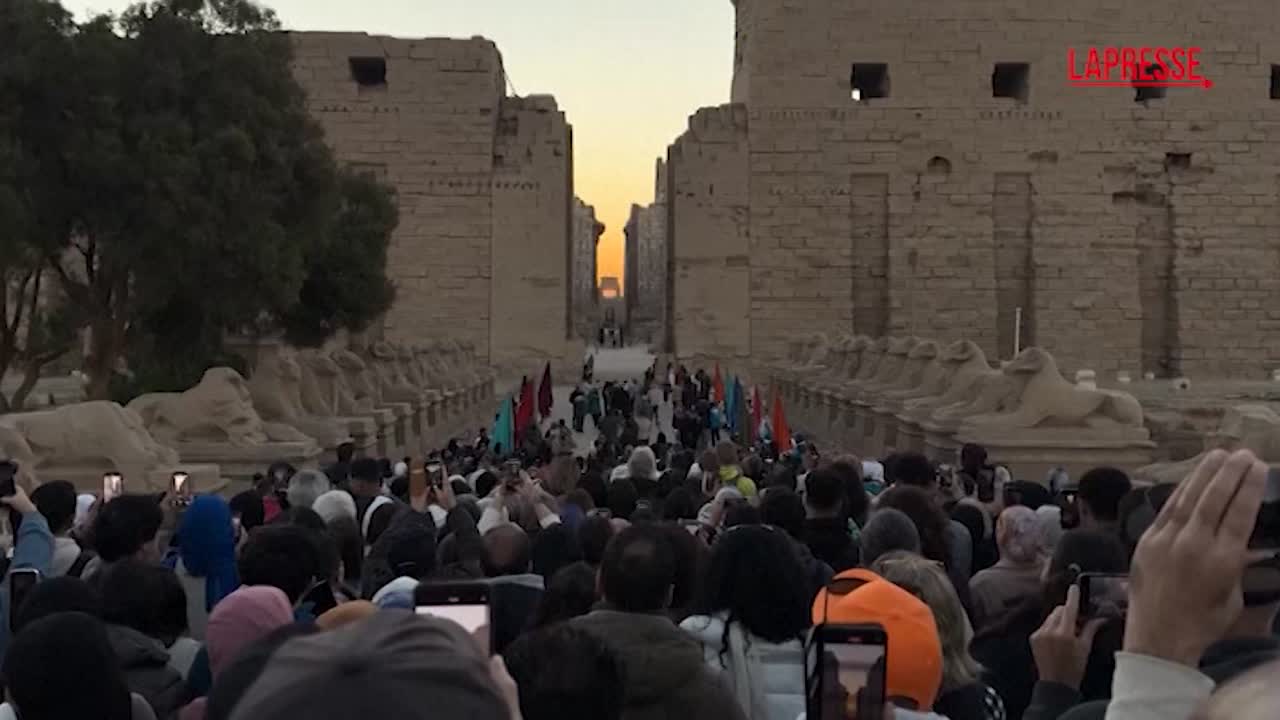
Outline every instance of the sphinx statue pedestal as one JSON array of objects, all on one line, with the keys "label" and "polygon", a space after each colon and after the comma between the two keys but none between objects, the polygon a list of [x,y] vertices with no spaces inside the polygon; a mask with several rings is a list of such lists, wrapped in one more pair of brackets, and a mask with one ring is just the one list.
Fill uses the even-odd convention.
[{"label": "sphinx statue pedestal", "polygon": [[217,465],[181,461],[173,448],[156,440],[136,413],[113,402],[95,401],[63,406],[48,410],[9,414],[0,418],[0,447],[5,457],[18,463],[18,481],[29,490],[42,482],[65,480],[72,483],[80,492],[101,493],[103,473],[118,472],[125,478],[125,489],[130,492],[159,492],[169,489],[172,474],[177,471],[188,472],[196,492],[219,493],[226,484]]},{"label": "sphinx statue pedestal", "polygon": [[1077,477],[1090,469],[1100,466],[1109,466],[1131,471],[1150,463],[1155,449],[1145,428],[1120,427],[1104,429],[1081,427],[1057,427],[1005,430],[966,425],[953,437],[955,449],[966,443],[976,443],[984,446],[992,459],[1008,466],[1014,478],[1043,483],[1049,471],[1057,467],[1064,467],[1071,477]]},{"label": "sphinx statue pedestal", "polygon": [[[924,439],[924,454],[935,463],[952,463],[956,461],[961,444],[956,438],[960,422],[948,420],[939,420],[932,418],[919,423]],[[996,458],[993,452],[988,450],[990,458]],[[998,461],[1003,462],[1002,456]]]},{"label": "sphinx statue pedestal", "polygon": [[250,482],[254,473],[264,471],[272,462],[283,460],[300,469],[317,467],[322,450],[315,440],[302,434],[291,426],[275,423],[264,423],[254,407],[247,382],[232,368],[210,368],[196,386],[182,393],[156,393],[143,395],[131,401],[127,409],[136,413],[155,439],[177,450],[183,464],[217,464],[226,477]]},{"label": "sphinx statue pedestal", "polygon": [[905,415],[896,415],[897,425],[897,439],[896,446],[898,451],[924,453],[926,452],[926,434],[918,422]]}]

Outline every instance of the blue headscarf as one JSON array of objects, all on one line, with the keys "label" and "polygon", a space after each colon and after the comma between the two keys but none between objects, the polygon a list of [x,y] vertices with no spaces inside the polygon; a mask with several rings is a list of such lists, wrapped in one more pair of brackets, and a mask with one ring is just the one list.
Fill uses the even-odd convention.
[{"label": "blue headscarf", "polygon": [[177,535],[179,554],[186,572],[191,576],[205,578],[206,609],[211,610],[223,598],[238,588],[240,584],[236,570],[236,542],[230,507],[220,496],[201,495],[194,498],[184,514]]}]

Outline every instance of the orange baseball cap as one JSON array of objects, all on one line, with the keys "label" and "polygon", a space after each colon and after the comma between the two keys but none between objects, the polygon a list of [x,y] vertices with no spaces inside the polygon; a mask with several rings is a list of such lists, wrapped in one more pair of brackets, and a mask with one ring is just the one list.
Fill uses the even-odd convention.
[{"label": "orange baseball cap", "polygon": [[942,648],[934,617],[930,608],[915,596],[868,570],[859,568],[840,573],[816,596],[812,609],[814,625],[877,623],[884,628],[887,638],[886,694],[888,698],[900,697],[914,701],[918,710],[932,709],[942,681]]}]

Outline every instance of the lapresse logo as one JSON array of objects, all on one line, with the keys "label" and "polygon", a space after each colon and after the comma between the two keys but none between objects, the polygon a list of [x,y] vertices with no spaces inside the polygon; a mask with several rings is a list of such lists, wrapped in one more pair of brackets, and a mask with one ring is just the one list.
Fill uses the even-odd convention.
[{"label": "lapresse logo", "polygon": [[1211,88],[1214,83],[1202,73],[1203,69],[1199,56],[1201,49],[1197,47],[1099,47],[1077,48],[1067,48],[1067,68],[1069,85],[1080,87],[1188,87]]}]

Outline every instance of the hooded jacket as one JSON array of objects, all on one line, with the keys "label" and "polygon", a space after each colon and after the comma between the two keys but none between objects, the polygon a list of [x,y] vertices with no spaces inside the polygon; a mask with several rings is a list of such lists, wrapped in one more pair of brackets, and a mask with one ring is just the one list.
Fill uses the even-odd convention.
[{"label": "hooded jacket", "polygon": [[123,672],[130,690],[146,699],[153,709],[157,717],[164,718],[171,716],[186,700],[186,687],[180,674],[168,665],[169,656],[159,641],[127,626],[108,624],[106,630],[108,640]]},{"label": "hooded jacket", "polygon": [[622,666],[624,693],[622,720],[746,720],[747,716],[735,698],[706,668],[701,644],[676,626],[666,616],[621,612],[606,609],[595,611],[571,621],[574,626],[594,635],[616,654]]}]

